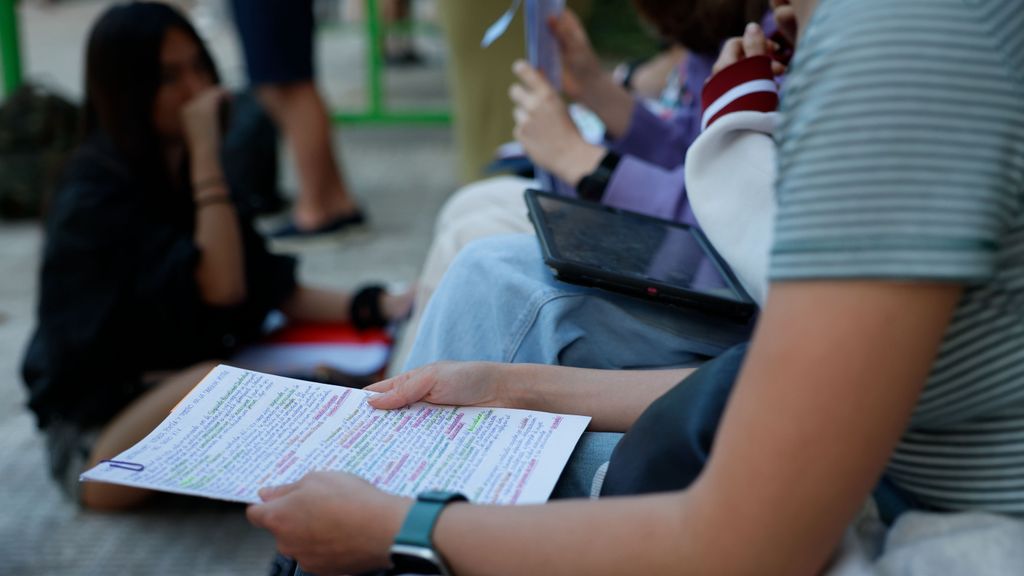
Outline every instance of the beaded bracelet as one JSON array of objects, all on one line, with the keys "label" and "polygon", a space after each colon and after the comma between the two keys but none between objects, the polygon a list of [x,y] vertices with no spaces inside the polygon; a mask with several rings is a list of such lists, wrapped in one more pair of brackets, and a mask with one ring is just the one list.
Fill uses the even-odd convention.
[{"label": "beaded bracelet", "polygon": [[231,204],[232,200],[230,194],[217,194],[215,195],[210,195],[202,198],[198,198],[195,200],[195,204],[198,209],[217,204]]},{"label": "beaded bracelet", "polygon": [[202,191],[210,188],[227,186],[226,185],[224,178],[219,176],[215,176],[195,183],[193,185],[193,194],[196,194]]}]

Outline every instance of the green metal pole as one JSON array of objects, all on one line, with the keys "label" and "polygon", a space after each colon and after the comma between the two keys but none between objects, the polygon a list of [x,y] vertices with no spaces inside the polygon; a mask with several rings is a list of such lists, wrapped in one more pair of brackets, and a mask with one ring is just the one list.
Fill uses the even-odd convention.
[{"label": "green metal pole", "polygon": [[365,112],[336,112],[332,114],[332,122],[340,124],[374,126],[433,125],[446,125],[451,123],[450,113],[444,110],[428,111],[411,110],[409,111],[389,111],[384,113],[376,114]]},{"label": "green metal pole", "polygon": [[368,36],[367,41],[367,53],[368,81],[370,92],[369,113],[370,117],[382,117],[385,112],[385,91],[383,75],[383,65],[382,50],[383,42],[380,17],[378,4],[376,0],[366,0],[366,12]]},{"label": "green metal pole", "polygon": [[[384,62],[383,55],[384,37],[387,27],[381,22],[379,5],[376,0],[365,0],[365,14],[366,20],[363,26],[367,44],[366,69],[368,102],[362,111],[350,111],[336,110],[331,115],[332,123],[341,124],[380,126],[419,125],[445,125],[451,122],[451,114],[445,110],[390,110],[386,101],[386,86],[384,80]],[[350,29],[347,24],[336,27],[342,30]]]},{"label": "green metal pole", "polygon": [[0,0],[0,58],[2,58],[2,66],[4,94],[9,94],[15,91],[22,83],[22,75],[17,16],[15,4],[17,0]]}]

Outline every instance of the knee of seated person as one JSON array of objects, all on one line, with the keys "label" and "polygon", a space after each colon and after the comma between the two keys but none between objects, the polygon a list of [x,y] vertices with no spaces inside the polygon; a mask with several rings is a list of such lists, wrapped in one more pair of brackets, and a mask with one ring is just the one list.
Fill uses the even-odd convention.
[{"label": "knee of seated person", "polygon": [[218,359],[212,359],[210,360],[205,360],[193,365],[186,370],[189,372],[204,375],[210,372],[225,361]]},{"label": "knee of seated person", "polygon": [[442,206],[435,221],[435,231],[441,232],[464,218],[471,218],[476,212],[490,207],[495,200],[509,195],[519,197],[528,185],[528,181],[522,178],[506,176],[500,176],[474,182],[464,186],[455,192]]},{"label": "knee of seated person", "polygon": [[153,493],[149,490],[97,483],[86,483],[82,486],[79,498],[79,505],[85,509],[98,512],[110,512],[125,511],[137,507],[151,497]]},{"label": "knee of seated person", "polygon": [[470,242],[462,249],[451,265],[453,269],[457,266],[460,270],[473,270],[479,280],[486,280],[495,276],[495,270],[499,267],[508,267],[519,268],[517,261],[525,254],[530,254],[529,250],[536,247],[537,240],[533,236],[522,234],[504,235],[481,238]]}]

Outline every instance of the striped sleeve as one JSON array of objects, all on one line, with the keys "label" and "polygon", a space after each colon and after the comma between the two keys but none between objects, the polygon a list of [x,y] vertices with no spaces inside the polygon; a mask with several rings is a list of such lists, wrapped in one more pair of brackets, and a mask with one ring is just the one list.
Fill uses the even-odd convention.
[{"label": "striped sleeve", "polygon": [[779,204],[770,275],[773,280],[824,278],[870,278],[944,280],[976,284],[990,278],[996,269],[997,250],[1020,207],[1019,133],[1023,98],[1003,50],[982,17],[960,0],[832,0],[813,17],[795,58],[781,103],[777,192]]}]

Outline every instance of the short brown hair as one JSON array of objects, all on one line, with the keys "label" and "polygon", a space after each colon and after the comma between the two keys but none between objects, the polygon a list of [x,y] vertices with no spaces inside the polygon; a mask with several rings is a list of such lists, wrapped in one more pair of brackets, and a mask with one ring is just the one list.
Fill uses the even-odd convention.
[{"label": "short brown hair", "polygon": [[691,51],[704,54],[717,54],[722,43],[728,38],[742,35],[746,24],[751,21],[760,22],[768,9],[768,0],[632,0],[639,13],[653,25],[668,40],[678,42]]}]

